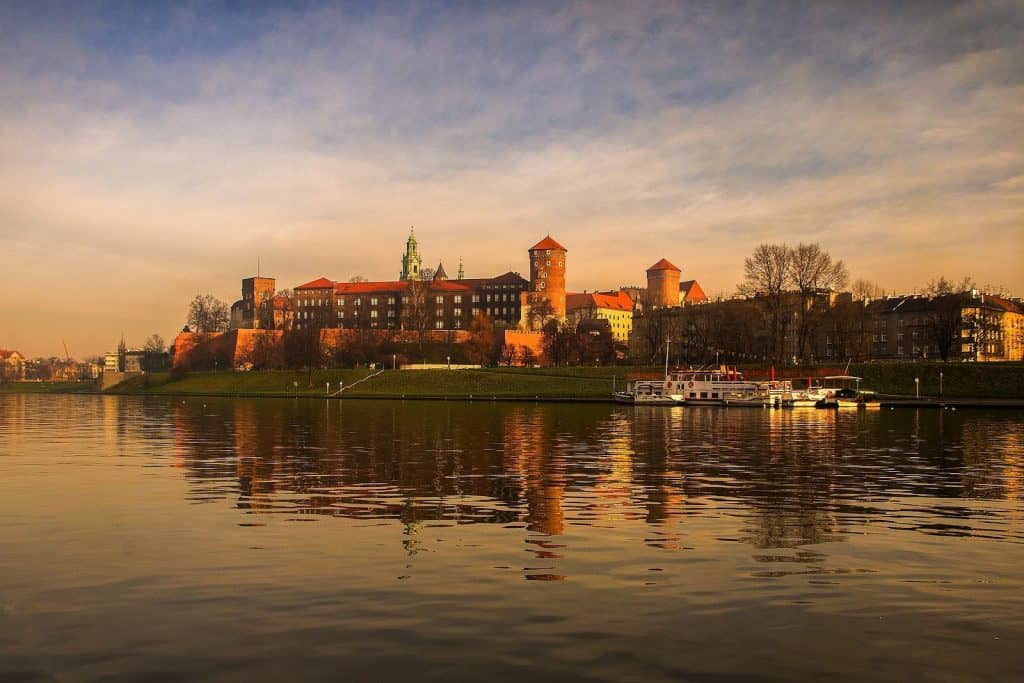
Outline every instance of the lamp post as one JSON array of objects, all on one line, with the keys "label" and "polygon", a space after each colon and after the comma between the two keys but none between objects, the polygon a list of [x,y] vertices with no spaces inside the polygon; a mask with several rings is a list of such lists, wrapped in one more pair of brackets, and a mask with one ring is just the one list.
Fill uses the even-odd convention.
[{"label": "lamp post", "polygon": [[395,354],[393,354],[393,370],[397,368],[396,361],[397,355]]},{"label": "lamp post", "polygon": [[939,396],[941,399],[943,392],[943,373],[941,370],[939,373]]},{"label": "lamp post", "polygon": [[919,387],[920,379],[919,377],[915,377],[915,392],[916,398],[920,398],[920,394]]},{"label": "lamp post", "polygon": [[451,368],[451,360],[450,356],[447,356],[447,369],[450,370]]}]

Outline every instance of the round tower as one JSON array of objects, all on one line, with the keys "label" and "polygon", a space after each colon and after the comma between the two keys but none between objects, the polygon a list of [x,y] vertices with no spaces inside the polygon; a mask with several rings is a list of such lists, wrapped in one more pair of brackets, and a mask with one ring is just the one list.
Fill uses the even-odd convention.
[{"label": "round tower", "polygon": [[528,250],[530,257],[530,287],[531,291],[542,295],[550,302],[553,316],[559,320],[565,320],[566,304],[566,297],[565,278],[567,249],[554,240],[549,235]]},{"label": "round tower", "polygon": [[647,269],[647,305],[653,308],[678,307],[680,300],[680,269],[664,258]]}]

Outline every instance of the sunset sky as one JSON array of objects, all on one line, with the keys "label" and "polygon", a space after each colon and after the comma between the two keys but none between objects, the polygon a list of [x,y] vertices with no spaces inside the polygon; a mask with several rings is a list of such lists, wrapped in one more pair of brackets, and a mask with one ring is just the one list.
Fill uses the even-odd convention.
[{"label": "sunset sky", "polygon": [[578,290],[644,283],[645,268],[665,256],[712,294],[735,292],[744,257],[764,241],[818,241],[860,276],[902,294],[939,275],[964,276],[1024,295],[1024,11],[1022,2],[781,3],[300,3],[0,2],[0,345],[32,356],[62,353],[62,338],[78,357],[114,349],[122,332],[134,346],[155,332],[172,339],[194,294],[209,292],[230,303],[239,297],[240,279],[261,270],[287,288],[317,277],[395,279],[409,226],[414,224],[426,265],[443,262],[453,276],[461,255],[469,277],[529,270],[525,249],[549,233],[568,248],[568,287]]}]

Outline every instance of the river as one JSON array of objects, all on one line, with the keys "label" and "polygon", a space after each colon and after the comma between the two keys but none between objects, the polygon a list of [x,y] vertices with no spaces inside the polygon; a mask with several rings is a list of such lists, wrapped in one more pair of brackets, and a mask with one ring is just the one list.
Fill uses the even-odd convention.
[{"label": "river", "polygon": [[524,680],[1010,680],[1024,671],[1024,418],[1021,412],[916,410],[842,411],[626,407],[608,405],[4,395],[0,397],[0,679],[46,680]]}]

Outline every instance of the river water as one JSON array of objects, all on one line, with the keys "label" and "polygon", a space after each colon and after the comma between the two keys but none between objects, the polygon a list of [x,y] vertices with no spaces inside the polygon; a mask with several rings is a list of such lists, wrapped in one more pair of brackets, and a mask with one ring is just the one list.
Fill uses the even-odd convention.
[{"label": "river water", "polygon": [[1018,680],[1024,666],[1024,415],[1018,412],[888,410],[861,412],[700,408],[632,408],[604,405],[0,395],[0,679],[259,680],[868,680]]}]

